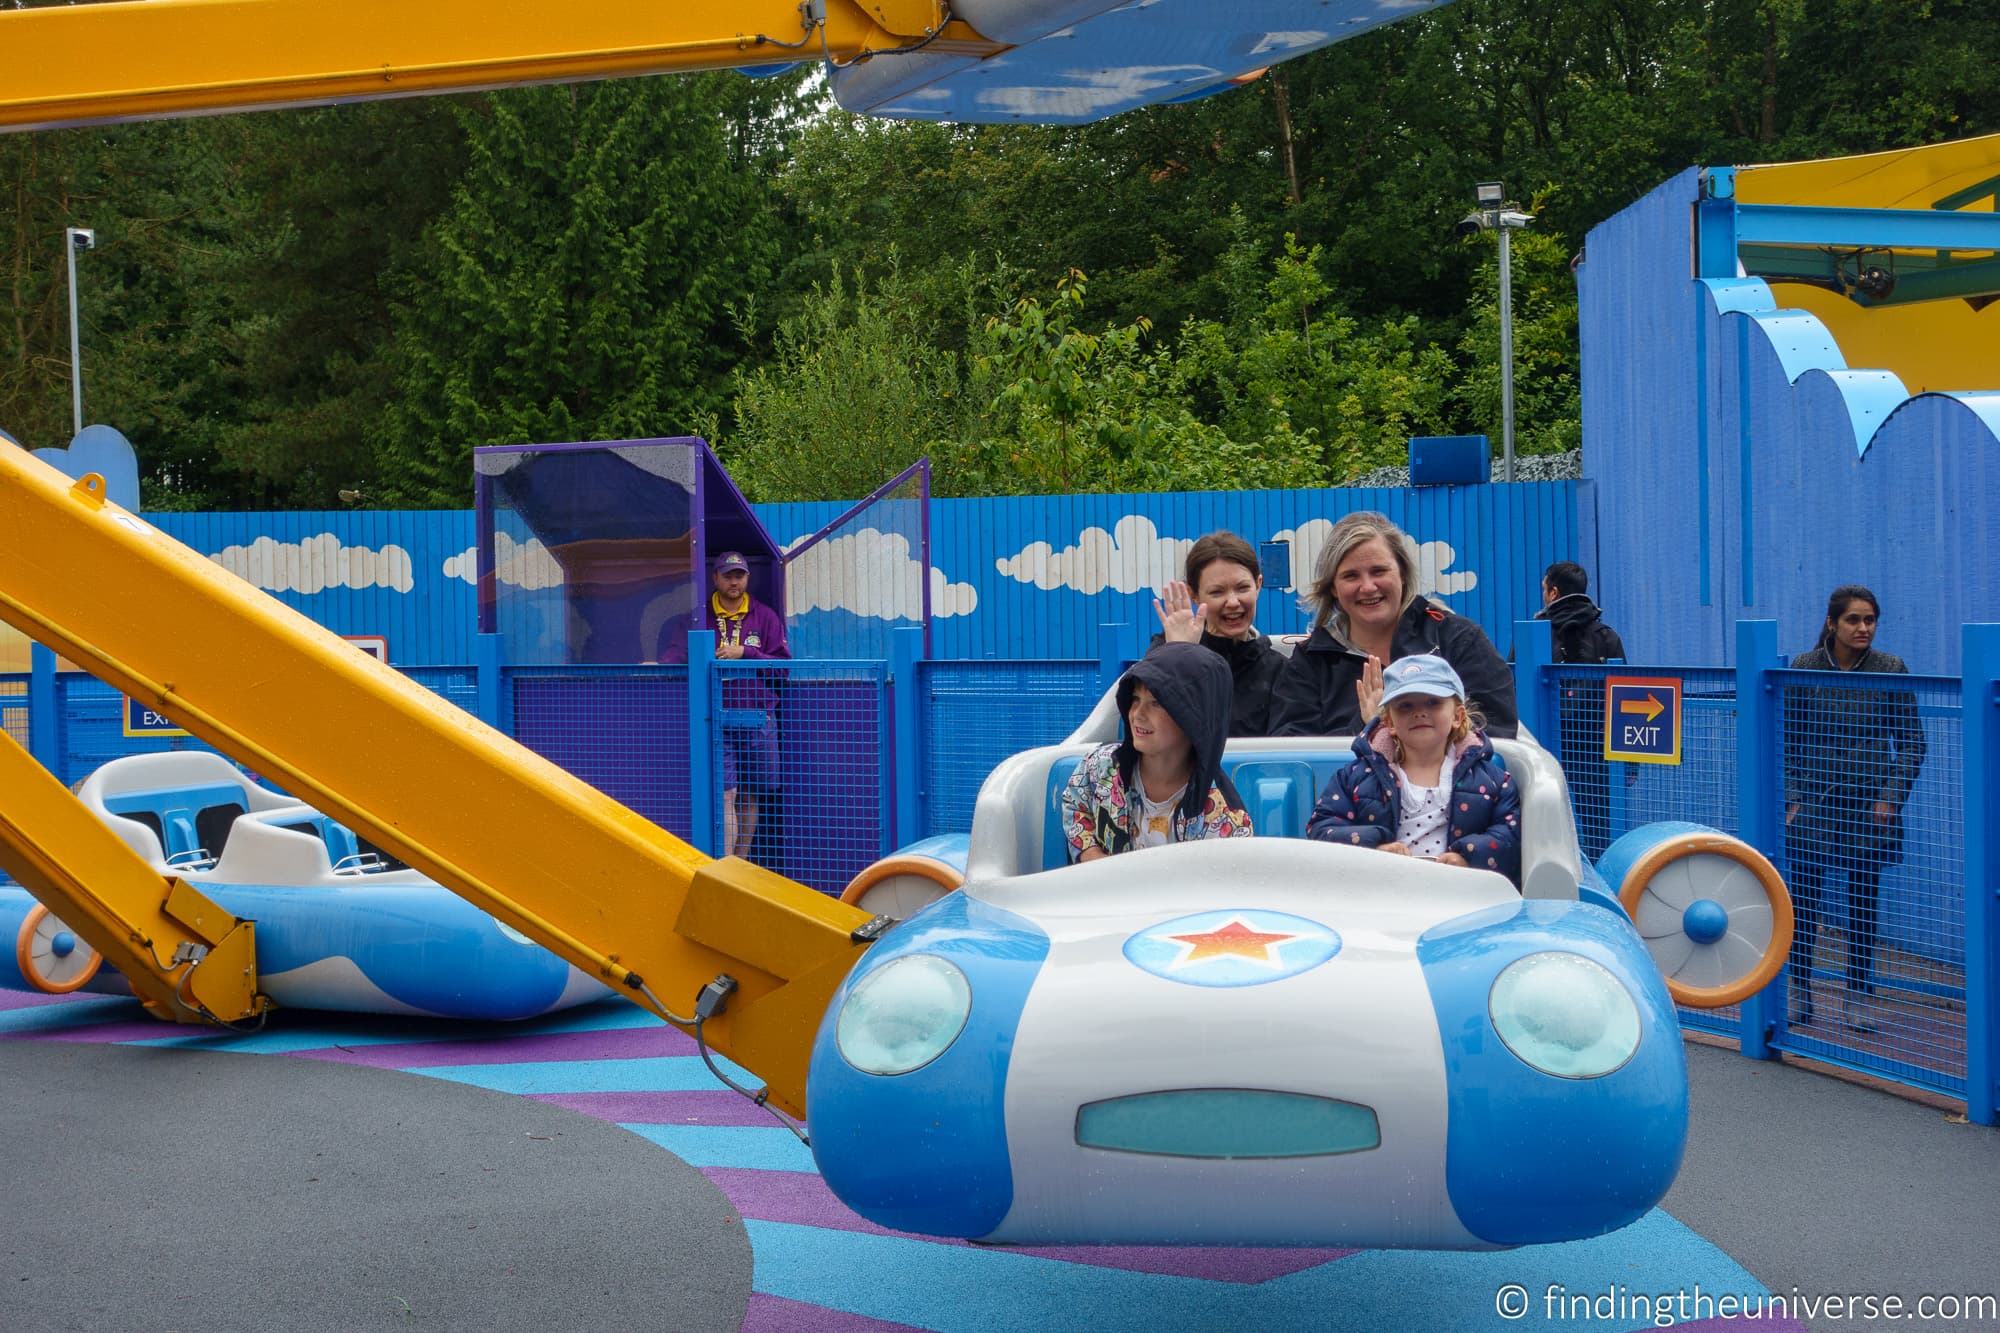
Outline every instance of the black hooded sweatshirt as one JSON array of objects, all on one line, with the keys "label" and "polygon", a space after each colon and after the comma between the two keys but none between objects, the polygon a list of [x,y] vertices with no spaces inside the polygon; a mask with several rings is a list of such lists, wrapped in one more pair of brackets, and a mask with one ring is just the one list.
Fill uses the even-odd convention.
[{"label": "black hooded sweatshirt", "polygon": [[1160,643],[1122,676],[1116,693],[1122,731],[1115,762],[1126,790],[1136,789],[1139,752],[1132,746],[1128,719],[1136,685],[1144,682],[1189,740],[1192,748],[1190,777],[1180,806],[1183,818],[1199,818],[1212,784],[1218,787],[1230,808],[1244,810],[1241,798],[1222,769],[1222,756],[1229,732],[1234,681],[1230,666],[1216,653],[1198,644]]},{"label": "black hooded sweatshirt", "polygon": [[1553,627],[1554,658],[1557,663],[1602,664],[1613,659],[1624,659],[1626,654],[1620,636],[1602,621],[1600,610],[1585,593],[1562,596],[1536,614],[1536,618],[1549,620]]},{"label": "black hooded sweatshirt", "polygon": [[[1241,640],[1204,632],[1199,643],[1229,664],[1233,679],[1233,693],[1228,732],[1231,737],[1263,737],[1269,734],[1272,688],[1287,659],[1272,645],[1268,636],[1257,634]],[[1165,641],[1163,634],[1155,634],[1148,647],[1157,648]]]}]

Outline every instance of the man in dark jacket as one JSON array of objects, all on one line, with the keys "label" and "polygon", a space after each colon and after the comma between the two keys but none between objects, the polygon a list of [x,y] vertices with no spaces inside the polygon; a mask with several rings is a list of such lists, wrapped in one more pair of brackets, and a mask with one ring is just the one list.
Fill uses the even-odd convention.
[{"label": "man in dark jacket", "polygon": [[1600,610],[1587,595],[1588,575],[1580,565],[1566,561],[1549,565],[1542,581],[1543,608],[1534,618],[1548,620],[1553,624],[1554,656],[1557,663],[1601,664],[1614,659],[1623,660],[1626,654],[1620,636],[1602,621]]},{"label": "man in dark jacket", "polygon": [[[1565,768],[1577,820],[1580,847],[1586,858],[1598,858],[1609,844],[1609,768],[1602,754],[1603,690],[1596,681],[1565,681],[1559,696],[1559,734],[1551,746]],[[1579,564],[1565,561],[1549,565],[1540,586],[1545,607],[1535,617],[1553,623],[1553,657],[1557,664],[1598,664],[1626,658],[1620,635],[1603,622],[1600,610],[1586,594],[1589,576]]]}]

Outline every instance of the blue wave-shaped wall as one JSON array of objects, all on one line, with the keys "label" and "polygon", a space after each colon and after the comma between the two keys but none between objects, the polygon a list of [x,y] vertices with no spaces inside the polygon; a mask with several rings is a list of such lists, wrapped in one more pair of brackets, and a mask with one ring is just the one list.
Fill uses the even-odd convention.
[{"label": "blue wave-shaped wall", "polygon": [[1834,337],[1816,316],[1780,307],[1781,294],[1759,279],[1697,281],[1692,274],[1692,208],[1699,195],[1699,172],[1690,169],[1591,231],[1579,275],[1586,475],[1595,485],[1599,559],[1594,586],[1610,618],[1649,661],[1713,665],[1732,661],[1734,620],[1775,618],[1786,651],[1803,651],[1815,640],[1830,589],[1851,581],[1868,585],[1883,601],[1882,647],[1903,656],[1917,673],[1957,673],[1963,622],[2000,620],[2000,389],[1911,395],[1889,371],[1849,367]]}]

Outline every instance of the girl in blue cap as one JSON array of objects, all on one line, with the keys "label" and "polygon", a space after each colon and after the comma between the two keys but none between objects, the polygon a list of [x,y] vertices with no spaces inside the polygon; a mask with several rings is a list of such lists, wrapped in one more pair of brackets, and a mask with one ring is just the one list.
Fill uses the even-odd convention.
[{"label": "girl in blue cap", "polygon": [[1465,689],[1453,667],[1441,657],[1421,653],[1396,660],[1383,673],[1383,696],[1376,722],[1353,741],[1354,760],[1336,771],[1317,802],[1306,830],[1309,837],[1494,871],[1520,884],[1519,794],[1465,700]]}]

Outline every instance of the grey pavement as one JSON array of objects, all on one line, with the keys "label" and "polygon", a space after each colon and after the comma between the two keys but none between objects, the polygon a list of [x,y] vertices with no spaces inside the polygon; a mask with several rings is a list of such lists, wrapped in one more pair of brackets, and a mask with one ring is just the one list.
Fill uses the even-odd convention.
[{"label": "grey pavement", "polygon": [[708,1179],[670,1154],[619,1127],[530,1099],[405,1073],[287,1058],[49,1042],[0,1042],[0,1329],[8,1333],[228,1333],[474,1330],[736,1330],[750,1292],[751,1251],[741,1220]]},{"label": "grey pavement", "polygon": [[[1902,1295],[1912,1308],[1919,1295],[2000,1294],[2000,1130],[1954,1122],[1944,1111],[1800,1068],[1745,1059],[1732,1052],[1690,1043],[1688,1051],[1693,1109],[1689,1148],[1681,1174],[1664,1207],[1733,1256],[1775,1293]],[[1875,1321],[1819,1316],[1804,1320],[1812,1330],[1983,1330],[2000,1328],[1993,1318]]]}]

